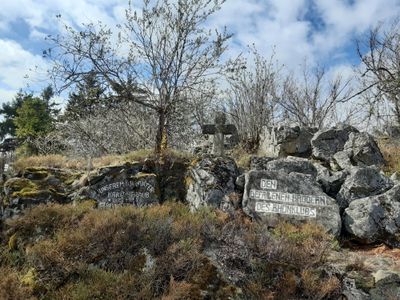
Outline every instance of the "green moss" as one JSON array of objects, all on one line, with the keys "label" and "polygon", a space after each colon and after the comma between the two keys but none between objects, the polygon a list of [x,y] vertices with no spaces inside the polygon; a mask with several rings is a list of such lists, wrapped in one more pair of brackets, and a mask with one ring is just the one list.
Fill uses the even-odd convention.
[{"label": "green moss", "polygon": [[9,238],[8,244],[8,248],[11,252],[11,250],[16,250],[17,248],[17,238],[16,234],[14,234]]},{"label": "green moss", "polygon": [[365,291],[369,291],[371,289],[375,286],[375,280],[372,274],[365,272],[361,272],[353,271],[349,273],[348,272],[347,276],[355,280],[356,287]]},{"label": "green moss", "polygon": [[32,167],[24,170],[24,177],[29,177],[29,179],[34,180],[42,180],[49,176],[49,173],[47,169],[45,168],[36,168]]},{"label": "green moss", "polygon": [[37,189],[37,185],[32,181],[28,179],[24,178],[12,178],[7,181],[4,186],[5,189],[9,189],[12,192],[16,191],[20,191],[24,189],[31,189],[29,190]]},{"label": "green moss", "polygon": [[37,276],[36,272],[34,268],[30,268],[26,274],[20,279],[21,283],[33,289],[35,288],[36,284],[36,280]]},{"label": "green moss", "polygon": [[59,174],[56,174],[56,177],[60,179],[65,185],[70,185],[76,180],[80,178],[83,174],[84,173],[78,172],[63,172]]},{"label": "green moss", "polygon": [[23,189],[22,191],[18,192],[14,192],[12,195],[13,198],[18,198],[16,197],[23,198],[37,198],[46,197],[53,194],[50,190],[35,190]]},{"label": "green moss", "polygon": [[147,173],[139,172],[130,178],[135,179],[151,178],[153,177],[154,179],[156,176],[156,175],[152,173],[148,174],[150,173]]}]

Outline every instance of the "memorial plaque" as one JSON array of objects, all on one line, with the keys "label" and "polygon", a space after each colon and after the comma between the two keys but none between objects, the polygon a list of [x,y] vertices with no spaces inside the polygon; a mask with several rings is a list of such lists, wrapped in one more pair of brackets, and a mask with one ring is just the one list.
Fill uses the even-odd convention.
[{"label": "memorial plaque", "polygon": [[246,180],[243,201],[243,207],[245,212],[249,215],[257,219],[264,219],[272,225],[282,220],[298,222],[310,221],[319,223],[335,234],[339,234],[341,225],[338,205],[335,200],[326,195],[312,176],[298,173],[286,173],[278,171],[267,171],[251,171],[245,175]]},{"label": "memorial plaque", "polygon": [[90,197],[96,200],[100,207],[112,207],[116,205],[132,205],[140,207],[146,206],[159,203],[159,195],[157,185],[156,174],[151,174],[139,173],[134,176],[127,176],[126,174],[122,174],[114,178],[110,177],[106,177],[95,185],[90,187],[90,191],[89,193]]}]

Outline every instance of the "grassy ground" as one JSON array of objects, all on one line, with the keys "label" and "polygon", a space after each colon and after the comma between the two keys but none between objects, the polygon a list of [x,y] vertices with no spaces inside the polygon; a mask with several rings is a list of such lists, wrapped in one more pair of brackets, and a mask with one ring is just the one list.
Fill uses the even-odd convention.
[{"label": "grassy ground", "polygon": [[[85,170],[90,166],[92,168],[96,168],[113,165],[120,165],[128,162],[137,161],[141,161],[147,158],[154,158],[155,156],[154,151],[150,149],[144,149],[136,151],[121,155],[111,155],[90,159],[76,158],[59,155],[33,156],[18,159],[13,165],[14,171],[18,172],[27,168],[32,167],[59,168],[63,168],[77,170]],[[171,159],[177,159],[190,160],[194,157],[188,153],[172,150],[168,150],[166,156]]]},{"label": "grassy ground", "polygon": [[[317,226],[308,224],[298,228],[288,224],[282,224],[272,231],[261,223],[252,223],[240,214],[230,216],[221,212],[204,209],[192,214],[184,204],[172,202],[149,208],[122,207],[104,210],[93,209],[93,203],[88,201],[77,205],[59,205],[39,206],[30,210],[23,216],[4,225],[1,231],[0,250],[0,299],[199,299],[242,299],[286,298],[297,297],[320,299],[336,295],[340,287],[339,279],[323,271],[326,264],[325,259],[336,245],[334,239]],[[216,253],[223,256],[225,269],[220,269],[210,254],[211,249],[219,249]],[[243,279],[233,283],[226,275],[231,271],[244,272]],[[238,239],[242,241],[239,247],[234,246]]]}]

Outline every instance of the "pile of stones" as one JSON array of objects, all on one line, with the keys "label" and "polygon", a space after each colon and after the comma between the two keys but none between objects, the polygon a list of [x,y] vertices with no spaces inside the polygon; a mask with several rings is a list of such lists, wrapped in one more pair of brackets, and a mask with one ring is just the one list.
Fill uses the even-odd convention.
[{"label": "pile of stones", "polygon": [[239,207],[253,219],[262,219],[272,226],[282,220],[293,222],[315,222],[325,227],[328,231],[337,236],[342,235],[362,243],[373,243],[382,242],[395,246],[400,246],[400,183],[394,178],[389,178],[380,170],[385,162],[382,154],[372,136],[349,125],[341,125],[330,129],[318,131],[296,127],[280,127],[273,129],[267,128],[269,138],[273,137],[273,145],[266,149],[266,140],[261,143],[262,152],[273,150],[269,155],[252,158],[249,170],[240,170],[232,159],[227,157],[205,156],[190,168],[188,174],[186,200],[194,210],[202,205],[207,205],[230,211]]},{"label": "pile of stones", "polygon": [[255,221],[261,219],[273,226],[283,220],[295,223],[315,222],[325,227],[327,231],[337,236],[342,235],[366,244],[381,242],[400,247],[400,183],[397,177],[389,178],[380,171],[385,161],[373,137],[350,126],[343,125],[329,129],[318,131],[296,127],[267,128],[270,145],[266,148],[266,139],[261,142],[261,151],[273,150],[269,155],[253,157],[247,170],[240,169],[233,159],[223,154],[224,136],[235,131],[231,124],[226,125],[224,119],[214,126],[207,126],[207,133],[215,136],[214,154],[206,154],[199,156],[193,161],[176,169],[176,162],[162,172],[156,169],[154,161],[135,162],[84,172],[46,168],[29,168],[2,183],[0,203],[0,220],[16,216],[24,209],[38,204],[51,202],[66,203],[88,199],[96,201],[99,207],[110,207],[116,205],[132,205],[140,207],[162,203],[166,198],[186,201],[193,211],[205,205],[231,212],[240,209]]}]

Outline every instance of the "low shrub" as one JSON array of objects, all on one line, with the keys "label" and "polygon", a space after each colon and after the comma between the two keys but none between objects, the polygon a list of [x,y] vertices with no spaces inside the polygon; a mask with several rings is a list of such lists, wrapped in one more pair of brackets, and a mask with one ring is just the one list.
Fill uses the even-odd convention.
[{"label": "low shrub", "polygon": [[20,280],[20,275],[13,269],[9,267],[3,267],[2,268],[0,264],[0,299],[5,300],[32,300],[37,298],[32,295],[32,290],[27,286],[24,285]]},{"label": "low shrub", "polygon": [[[321,299],[335,294],[340,283],[337,279],[324,273],[325,255],[334,246],[334,239],[313,223],[297,226],[283,223],[271,230],[263,223],[251,222],[240,214],[226,214],[206,207],[192,214],[188,206],[177,202],[167,202],[161,205],[144,208],[120,207],[109,209],[93,209],[93,202],[84,202],[78,205],[42,205],[26,211],[25,215],[6,223],[0,247],[0,267],[10,274],[0,273],[0,282],[10,281],[16,291],[28,299],[36,297],[43,299],[190,299],[269,298],[280,297]],[[15,294],[15,300],[22,296]],[[13,293],[8,290],[2,293]]]},{"label": "low shrub", "polygon": [[81,218],[89,211],[93,209],[94,203],[90,201],[84,201],[74,206],[70,205],[51,204],[45,205],[39,205],[30,210],[26,210],[24,216],[16,219],[8,220],[7,225],[9,228],[7,234],[9,244],[13,238],[13,248],[19,248],[23,249],[27,244],[31,244],[43,239],[51,238],[58,230],[67,229],[73,230],[78,225]]}]

